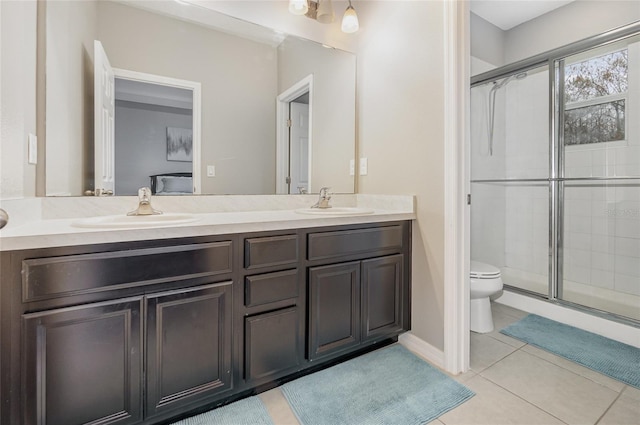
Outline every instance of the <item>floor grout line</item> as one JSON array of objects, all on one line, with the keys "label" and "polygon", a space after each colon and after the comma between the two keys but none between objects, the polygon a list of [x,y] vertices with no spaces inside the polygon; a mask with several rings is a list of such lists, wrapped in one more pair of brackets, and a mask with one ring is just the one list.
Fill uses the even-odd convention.
[{"label": "floor grout line", "polygon": [[622,395],[623,392],[626,387],[626,384],[620,392],[619,392],[617,396],[598,419],[596,420],[595,425],[597,425],[603,418],[611,409],[615,403],[619,400]]},{"label": "floor grout line", "polygon": [[526,399],[510,390],[507,388],[492,380],[488,377],[481,375],[479,375],[483,378],[512,395],[518,399],[522,401],[536,409],[541,411],[556,419],[564,424],[569,424],[563,420],[550,412],[546,410],[542,407],[537,405],[531,401]]}]

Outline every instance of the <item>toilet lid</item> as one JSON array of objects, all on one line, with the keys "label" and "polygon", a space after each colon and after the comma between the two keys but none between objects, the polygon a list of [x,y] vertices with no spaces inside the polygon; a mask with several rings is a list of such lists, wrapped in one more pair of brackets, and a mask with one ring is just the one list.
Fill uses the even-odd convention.
[{"label": "toilet lid", "polygon": [[473,278],[488,279],[500,277],[501,273],[499,269],[495,266],[480,262],[476,261],[471,261],[470,268],[470,277]]}]

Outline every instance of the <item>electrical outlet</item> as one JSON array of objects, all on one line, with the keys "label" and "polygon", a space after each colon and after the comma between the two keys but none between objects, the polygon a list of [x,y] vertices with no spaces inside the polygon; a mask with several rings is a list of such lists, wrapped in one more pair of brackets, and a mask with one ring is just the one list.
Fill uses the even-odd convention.
[{"label": "electrical outlet", "polygon": [[208,165],[207,168],[207,177],[215,177],[215,166],[213,165]]},{"label": "electrical outlet", "polygon": [[355,174],[355,160],[353,159],[351,159],[349,165],[349,174],[350,176],[354,176]]},{"label": "electrical outlet", "polygon": [[360,158],[359,167],[359,174],[363,176],[368,174],[368,163],[367,158]]}]

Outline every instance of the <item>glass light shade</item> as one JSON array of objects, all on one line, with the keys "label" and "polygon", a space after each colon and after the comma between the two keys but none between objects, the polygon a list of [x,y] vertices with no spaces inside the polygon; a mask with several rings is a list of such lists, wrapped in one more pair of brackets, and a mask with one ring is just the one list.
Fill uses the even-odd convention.
[{"label": "glass light shade", "polygon": [[303,15],[307,13],[308,11],[308,4],[307,0],[289,0],[289,12],[295,15]]},{"label": "glass light shade", "polygon": [[316,20],[321,23],[326,24],[333,22],[335,16],[331,0],[319,0]]},{"label": "glass light shade", "polygon": [[357,15],[354,8],[352,6],[348,6],[343,17],[341,27],[342,31],[346,33],[353,33],[359,30],[359,24]]}]

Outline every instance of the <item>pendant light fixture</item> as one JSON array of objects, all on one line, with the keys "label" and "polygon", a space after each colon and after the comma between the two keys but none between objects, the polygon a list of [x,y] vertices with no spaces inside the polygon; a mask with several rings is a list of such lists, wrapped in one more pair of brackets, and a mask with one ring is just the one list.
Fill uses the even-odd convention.
[{"label": "pendant light fixture", "polygon": [[307,0],[289,0],[289,12],[295,15],[305,15],[308,11],[308,4]]},{"label": "pendant light fixture", "polygon": [[[333,9],[332,0],[289,0],[289,12],[295,15],[304,15],[321,23],[328,24],[333,22],[335,18],[335,14]],[[342,31],[346,33],[353,33],[359,30],[359,23],[356,11],[349,0],[349,5],[345,11],[342,21],[341,26]]]},{"label": "pendant light fixture", "polygon": [[318,0],[316,20],[321,23],[327,24],[334,21],[335,16],[331,0]]},{"label": "pendant light fixture", "polygon": [[345,11],[342,21],[341,28],[343,32],[348,33],[355,33],[359,28],[359,23],[358,18],[356,12],[351,3],[351,0],[349,0],[349,5]]}]

